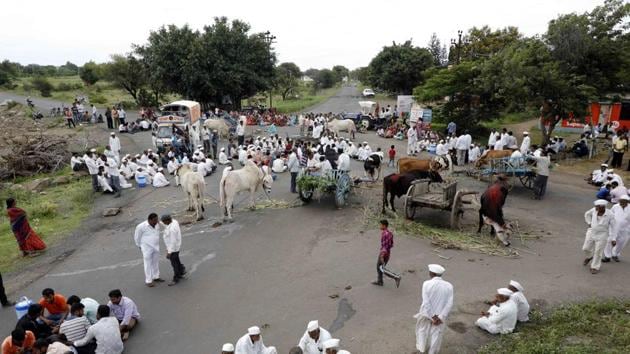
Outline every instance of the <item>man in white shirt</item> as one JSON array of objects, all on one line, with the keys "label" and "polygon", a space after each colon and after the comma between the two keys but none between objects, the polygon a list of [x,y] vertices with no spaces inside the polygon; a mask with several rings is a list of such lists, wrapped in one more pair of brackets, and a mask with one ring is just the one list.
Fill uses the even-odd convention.
[{"label": "man in white shirt", "polygon": [[607,242],[611,242],[613,247],[616,245],[615,236],[615,218],[611,211],[606,209],[607,204],[606,200],[599,199],[594,202],[595,207],[588,210],[584,215],[584,220],[589,226],[586,233],[585,240],[582,249],[585,253],[587,257],[582,264],[585,266],[590,264],[590,270],[592,274],[598,273],[600,268],[603,254]]},{"label": "man in white shirt", "polygon": [[495,296],[495,300],[490,308],[488,312],[482,311],[482,317],[476,321],[476,325],[492,334],[505,334],[512,333],[515,327],[517,320],[517,306],[515,302],[510,299],[513,292],[506,288],[499,288]]},{"label": "man in white shirt", "polygon": [[323,350],[323,343],[332,338],[329,332],[323,328],[320,327],[317,320],[308,322],[307,328],[305,332],[299,342],[298,345],[304,354],[321,354]]},{"label": "man in white shirt", "polygon": [[181,246],[181,233],[179,223],[169,215],[164,215],[160,218],[165,227],[163,233],[163,237],[167,252],[166,258],[169,259],[173,269],[174,274],[173,279],[167,286],[172,286],[178,283],[180,279],[182,279],[186,273],[185,266],[180,262],[179,253]]},{"label": "man in white shirt", "polygon": [[109,176],[106,174],[104,166],[100,166],[99,169],[97,176],[98,187],[105,193],[114,193],[114,191],[109,182],[110,182]]},{"label": "man in white shirt", "polygon": [[478,145],[472,144],[471,143],[471,147],[469,151],[469,162],[473,163],[477,161],[481,155],[481,151]]},{"label": "man in white shirt", "polygon": [[514,150],[518,150],[519,148],[517,140],[514,136],[512,131],[509,131],[507,134],[506,142],[505,146],[509,149]]},{"label": "man in white shirt", "polygon": [[513,293],[510,298],[517,306],[517,318],[518,322],[528,322],[529,320],[528,314],[530,310],[530,306],[523,292],[524,288],[521,284],[513,280],[512,279],[509,283],[508,289],[512,291]]},{"label": "man in white shirt", "polygon": [[248,332],[240,338],[237,342],[235,346],[235,354],[277,354],[276,348],[272,346],[270,347],[266,347],[263,341],[261,334],[260,328],[256,326],[248,328]]},{"label": "man in white shirt", "polygon": [[350,156],[341,148],[339,148],[338,151],[339,154],[337,162],[337,169],[341,171],[345,171],[349,172],[350,170]]},{"label": "man in white shirt", "polygon": [[453,304],[453,287],[449,282],[445,281],[441,277],[445,270],[443,267],[437,264],[431,264],[428,266],[430,279],[424,282],[422,288],[422,303],[419,312],[414,316],[417,320],[416,327],[416,349],[423,353],[427,350],[429,354],[434,354],[439,352],[445,327],[445,322],[449,314]]},{"label": "man in white shirt", "polygon": [[71,168],[74,171],[84,170],[87,169],[86,165],[76,152],[73,152],[72,155],[70,162]]},{"label": "man in white shirt", "polygon": [[527,131],[525,131],[521,134],[523,134],[523,139],[520,148],[520,152],[524,155],[526,155],[528,152],[531,144],[531,140]]},{"label": "man in white shirt", "polygon": [[176,159],[175,156],[172,156],[167,164],[167,170],[169,174],[174,174],[174,173],[177,169],[179,166],[179,164]]},{"label": "man in white shirt", "polygon": [[118,162],[120,157],[121,150],[121,146],[120,139],[116,136],[114,132],[111,132],[109,140],[109,145],[116,158],[117,163]]},{"label": "man in white shirt", "polygon": [[119,178],[120,174],[117,162],[112,158],[105,157],[104,153],[101,157],[103,164],[106,168],[106,172],[110,179],[110,184],[113,189],[115,193],[115,198],[121,197],[121,191],[122,187],[121,187]]},{"label": "man in white shirt", "polygon": [[467,130],[464,135],[463,133],[457,140],[455,144],[455,148],[457,152],[457,166],[461,166],[465,165],[466,161],[466,154],[468,151],[472,142],[472,138]]},{"label": "man in white shirt", "polygon": [[409,128],[407,132],[408,145],[407,150],[407,156],[411,156],[415,155],[415,151],[417,142],[417,133],[415,129],[416,128],[410,127]]},{"label": "man in white shirt", "polygon": [[98,176],[99,171],[94,155],[97,151],[94,149],[92,149],[82,157],[88,169],[88,171],[92,179],[92,185],[94,193],[99,191]]},{"label": "man in white shirt", "polygon": [[601,186],[605,183],[608,176],[608,165],[604,163],[600,165],[600,169],[592,171],[589,183],[597,186]]},{"label": "man in white shirt", "polygon": [[228,163],[229,162],[227,154],[225,152],[225,148],[223,147],[221,147],[219,155],[219,164],[224,165]]},{"label": "man in white shirt", "polygon": [[322,124],[318,123],[314,123],[313,132],[312,130],[312,135],[314,139],[320,139],[321,135],[323,131],[324,126]]},{"label": "man in white shirt", "polygon": [[154,287],[156,282],[161,282],[165,281],[160,278],[159,269],[160,246],[159,237],[160,228],[158,222],[158,215],[152,212],[148,217],[147,221],[142,222],[135,228],[134,239],[136,246],[140,248],[143,254],[143,258],[145,277],[145,282],[148,287]]},{"label": "man in white shirt", "polygon": [[497,134],[496,129],[492,129],[488,140],[488,146],[489,148],[493,148],[495,146],[497,139]]},{"label": "man in white shirt", "polygon": [[96,354],[120,354],[123,352],[124,348],[120,332],[119,323],[115,317],[110,316],[110,308],[106,305],[99,305],[97,312],[97,317],[98,321],[87,330],[86,336],[82,339],[74,342],[73,345],[76,347],[83,347],[96,339]]},{"label": "man in white shirt", "polygon": [[170,185],[170,182],[168,181],[163,173],[163,168],[159,167],[155,175],[154,174],[152,185],[156,188],[160,188],[165,187]]},{"label": "man in white shirt", "polygon": [[287,167],[285,164],[285,160],[284,156],[282,157],[280,157],[273,160],[272,165],[272,171],[275,173],[282,173],[286,171],[287,171]]},{"label": "man in white shirt", "polygon": [[236,131],[238,143],[240,146],[244,145],[245,131],[243,120],[241,120],[237,126],[236,129]]},{"label": "man in white shirt", "polygon": [[330,171],[332,171],[332,166],[328,160],[323,155],[319,157],[320,164],[320,168],[319,170],[322,176],[329,174]]},{"label": "man in white shirt", "polygon": [[610,210],[614,217],[615,221],[614,239],[615,243],[611,242],[607,242],[604,251],[604,255],[603,262],[608,262],[611,258],[616,262],[620,262],[619,257],[621,252],[630,238],[630,207],[628,206],[630,198],[627,194],[619,197],[619,202],[613,206]]}]

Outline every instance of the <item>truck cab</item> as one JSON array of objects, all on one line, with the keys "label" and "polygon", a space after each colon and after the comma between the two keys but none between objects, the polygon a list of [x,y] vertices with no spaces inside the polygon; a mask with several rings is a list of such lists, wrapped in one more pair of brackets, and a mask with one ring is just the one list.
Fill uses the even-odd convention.
[{"label": "truck cab", "polygon": [[200,141],[201,115],[201,108],[199,103],[194,101],[180,100],[168,104],[162,107],[158,116],[157,121],[158,126],[156,133],[157,138],[156,143],[158,151],[163,151],[168,150],[171,144],[173,135],[173,130],[172,126],[175,125],[185,132],[188,131],[190,135],[196,133],[196,137],[192,136],[190,137],[193,142]]}]

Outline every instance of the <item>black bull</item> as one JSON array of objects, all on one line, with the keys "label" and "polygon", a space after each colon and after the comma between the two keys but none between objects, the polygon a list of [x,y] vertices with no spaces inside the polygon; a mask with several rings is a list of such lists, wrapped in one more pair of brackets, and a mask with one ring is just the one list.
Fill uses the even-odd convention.
[{"label": "black bull", "polygon": [[389,205],[394,212],[396,211],[394,205],[394,198],[396,197],[400,198],[401,196],[406,194],[412,184],[413,181],[419,179],[430,179],[431,181],[436,183],[443,182],[443,179],[437,171],[416,171],[402,174],[391,174],[383,178],[383,198],[382,213],[385,213],[385,209],[388,204],[387,197],[389,193],[390,197]]}]

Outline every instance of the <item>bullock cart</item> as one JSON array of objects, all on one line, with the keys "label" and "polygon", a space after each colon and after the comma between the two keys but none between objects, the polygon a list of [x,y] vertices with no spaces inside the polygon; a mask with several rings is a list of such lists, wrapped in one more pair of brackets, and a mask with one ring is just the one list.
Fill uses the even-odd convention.
[{"label": "bullock cart", "polygon": [[[505,158],[499,158],[490,160],[489,166],[480,171],[480,176],[485,176],[490,177],[494,175],[504,175],[507,177],[517,178],[523,186],[531,190],[534,186],[534,182],[537,175],[534,167],[523,158],[512,158],[509,157]],[[489,179],[492,183],[492,178]]]},{"label": "bullock cart", "polygon": [[466,189],[457,190],[457,181],[447,181],[439,183],[432,182],[428,179],[420,179],[413,182],[408,190],[405,201],[405,216],[409,219],[413,219],[417,208],[423,207],[447,211],[451,211],[450,222],[451,228],[458,228],[463,214],[464,210],[478,208],[479,203],[476,196],[479,192],[464,190]]},{"label": "bullock cart", "polygon": [[315,176],[306,171],[302,171],[297,178],[298,191],[300,199],[305,203],[309,203],[312,199],[316,191],[323,193],[334,195],[335,205],[338,208],[342,208],[346,204],[348,196],[352,187],[352,180],[347,171],[333,170],[322,176]]}]

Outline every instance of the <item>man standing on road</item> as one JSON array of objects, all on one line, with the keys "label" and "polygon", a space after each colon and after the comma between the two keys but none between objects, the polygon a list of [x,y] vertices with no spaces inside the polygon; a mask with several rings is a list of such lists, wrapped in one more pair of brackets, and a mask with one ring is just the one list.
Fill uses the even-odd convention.
[{"label": "man standing on road", "polygon": [[156,282],[163,282],[164,280],[160,278],[159,271],[159,259],[160,255],[159,244],[159,233],[158,216],[156,213],[152,213],[148,216],[148,220],[141,223],[135,228],[134,239],[136,246],[141,249],[143,256],[145,278],[145,282],[148,287],[154,287]]},{"label": "man standing on road", "polygon": [[114,128],[113,125],[111,108],[107,107],[106,106],[105,113],[105,114],[107,126],[108,129],[112,129]]},{"label": "man standing on road", "polygon": [[415,151],[417,143],[417,135],[416,131],[413,127],[409,127],[408,131],[407,132],[408,145],[407,150],[407,156],[411,156],[415,155]]},{"label": "man standing on road", "polygon": [[520,147],[520,151],[522,155],[527,155],[528,152],[531,144],[531,140],[527,131],[525,131],[521,134],[523,134],[523,139]]},{"label": "man standing on road", "polygon": [[551,160],[548,156],[547,150],[543,149],[540,157],[532,156],[528,156],[527,159],[536,161],[536,178],[534,182],[534,195],[533,199],[537,200],[541,200],[546,193],[547,182],[549,177]]},{"label": "man standing on road", "polygon": [[238,143],[239,146],[244,146],[245,130],[242,119],[237,126],[236,129],[236,131]]},{"label": "man standing on road", "polygon": [[472,142],[472,138],[468,132],[469,131],[465,131],[465,133],[460,136],[457,140],[455,144],[455,148],[457,152],[457,166],[461,166],[465,165],[466,161],[466,156]]},{"label": "man standing on road", "polygon": [[614,236],[614,225],[615,221],[612,212],[606,209],[607,204],[606,200],[599,199],[594,202],[595,207],[588,210],[584,215],[585,222],[589,225],[586,233],[585,240],[582,248],[587,257],[583,263],[584,267],[590,263],[590,270],[592,274],[598,273],[600,268],[603,254],[607,242],[611,242],[613,247],[617,245]]},{"label": "man standing on road", "polygon": [[114,154],[116,158],[116,161],[119,162],[120,160],[121,146],[120,139],[116,136],[114,132],[110,132],[109,144],[110,148]]},{"label": "man standing on road", "polygon": [[388,231],[388,221],[384,219],[380,221],[381,237],[381,247],[378,258],[377,265],[377,274],[378,276],[377,281],[372,282],[372,285],[383,286],[383,274],[390,278],[394,279],[396,283],[396,287],[399,287],[401,279],[401,275],[396,274],[386,269],[385,267],[389,260],[392,247],[393,249],[394,242],[393,235],[389,229]]},{"label": "man standing on road", "polygon": [[619,257],[622,250],[630,237],[630,207],[628,207],[630,198],[627,194],[621,196],[618,203],[613,206],[610,210],[614,217],[615,221],[615,228],[614,235],[616,244],[614,246],[611,242],[607,242],[604,251],[604,255],[603,262],[609,262],[611,258],[616,262],[620,262]]},{"label": "man standing on road", "polygon": [[428,349],[428,354],[434,354],[439,352],[444,331],[444,324],[450,312],[453,302],[453,287],[449,282],[442,280],[441,277],[445,270],[443,267],[437,264],[428,265],[430,279],[424,282],[422,288],[422,303],[419,312],[413,317],[417,318],[416,329],[416,349],[423,353]]},{"label": "man standing on road", "polygon": [[83,159],[88,169],[88,171],[92,179],[92,187],[94,192],[99,192],[98,175],[99,171],[97,163],[94,154],[96,153],[96,149],[92,149],[84,155]]},{"label": "man standing on road", "polygon": [[181,233],[179,223],[169,215],[163,215],[161,218],[162,223],[166,226],[163,232],[163,237],[167,250],[166,258],[170,260],[174,273],[173,280],[167,285],[170,286],[176,285],[181,278],[183,278],[186,273],[185,267],[181,262],[179,258],[179,253],[181,245]]},{"label": "man standing on road", "polygon": [[300,170],[300,166],[299,161],[297,155],[297,148],[294,148],[289,156],[287,164],[288,169],[291,175],[290,188],[290,193],[297,193],[296,182],[297,176]]},{"label": "man standing on road", "polygon": [[3,283],[3,281],[1,273],[0,274],[0,302],[2,306],[3,307],[7,307],[12,306],[16,303],[14,302],[9,300],[7,297]]}]

